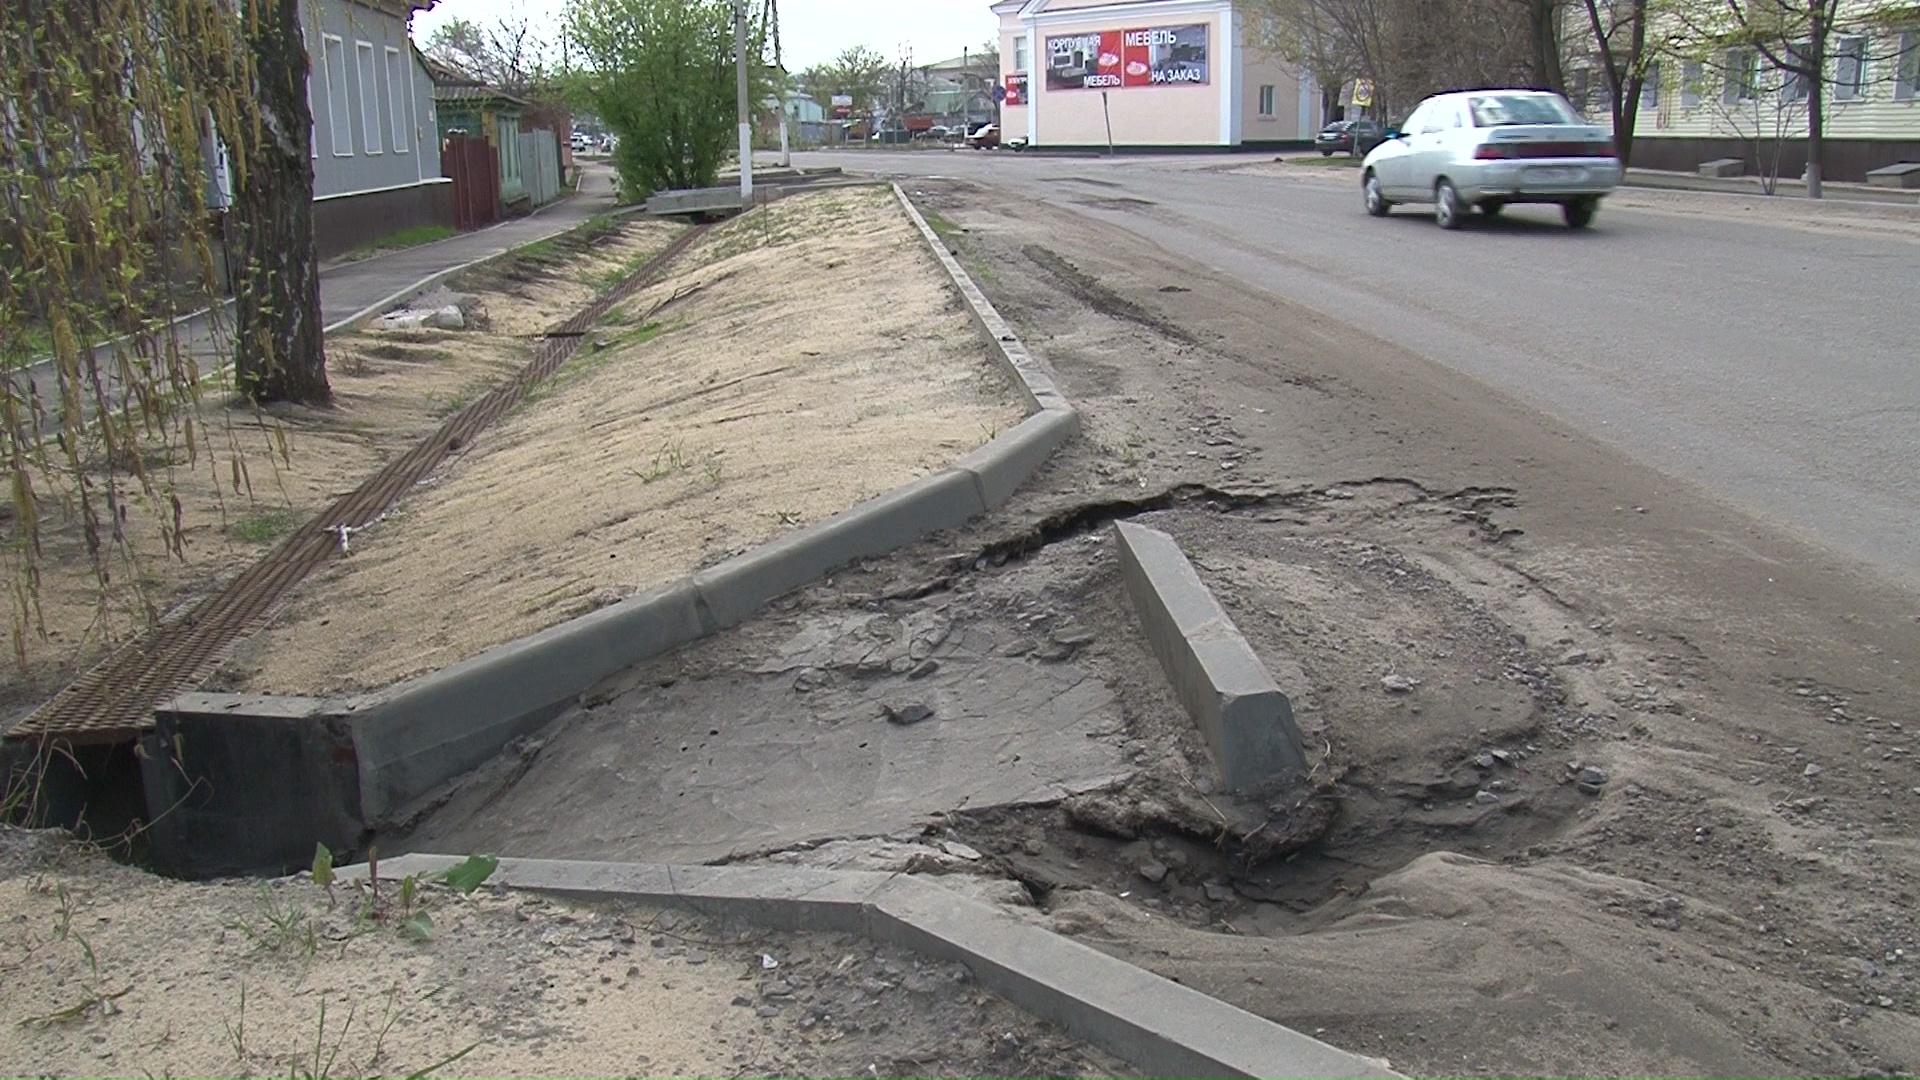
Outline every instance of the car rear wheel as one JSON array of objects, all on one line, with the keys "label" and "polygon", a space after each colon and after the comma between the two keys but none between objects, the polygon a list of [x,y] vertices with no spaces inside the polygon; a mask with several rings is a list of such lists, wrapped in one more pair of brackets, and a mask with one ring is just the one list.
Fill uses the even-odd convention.
[{"label": "car rear wheel", "polygon": [[1597,200],[1589,198],[1581,198],[1568,203],[1563,207],[1563,216],[1568,227],[1572,229],[1584,229],[1592,223],[1597,209]]},{"label": "car rear wheel", "polygon": [[1377,217],[1384,217],[1388,215],[1392,204],[1384,196],[1376,173],[1370,171],[1366,174],[1363,184],[1364,201],[1368,214]]},{"label": "car rear wheel", "polygon": [[1442,229],[1452,230],[1460,227],[1465,216],[1457,191],[1449,180],[1443,179],[1437,183],[1435,190],[1435,219]]},{"label": "car rear wheel", "polygon": [[1319,150],[1323,157],[1330,157],[1333,152],[1331,149],[1323,149]]}]

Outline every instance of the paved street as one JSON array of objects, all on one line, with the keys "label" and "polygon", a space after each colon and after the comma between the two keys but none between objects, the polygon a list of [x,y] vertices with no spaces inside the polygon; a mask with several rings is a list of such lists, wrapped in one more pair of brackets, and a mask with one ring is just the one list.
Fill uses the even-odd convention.
[{"label": "paved street", "polygon": [[1901,208],[1847,208],[1704,194],[1627,191],[1610,201],[1590,234],[1567,233],[1553,207],[1514,208],[1507,219],[1445,234],[1416,208],[1379,222],[1363,215],[1352,172],[1293,168],[1287,177],[1227,171],[1271,158],[1096,159],[936,152],[800,154],[798,162],[910,176],[947,176],[994,185],[1016,199],[1040,200],[1129,229],[1165,248],[1334,316],[1536,406],[1670,474],[1691,480],[1751,513],[1912,582],[1920,575],[1920,338],[1920,212]]}]

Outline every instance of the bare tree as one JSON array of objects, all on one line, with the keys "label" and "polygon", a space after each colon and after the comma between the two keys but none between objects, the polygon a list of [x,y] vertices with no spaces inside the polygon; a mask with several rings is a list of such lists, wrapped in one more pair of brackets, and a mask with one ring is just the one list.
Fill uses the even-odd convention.
[{"label": "bare tree", "polygon": [[1592,37],[1591,44],[1608,96],[1616,149],[1623,167],[1630,163],[1635,130],[1650,60],[1655,51],[1648,48],[1649,20],[1649,0],[1582,0]]},{"label": "bare tree", "polygon": [[520,96],[537,91],[550,84],[553,74],[549,60],[551,42],[540,34],[524,12],[516,11],[486,24],[456,18],[438,28],[430,35],[423,51],[433,58],[460,69],[497,88]]},{"label": "bare tree", "polygon": [[[1726,55],[1729,50],[1749,49],[1778,77],[1776,93],[1799,107],[1804,116],[1806,139],[1806,186],[1808,198],[1821,198],[1825,169],[1825,130],[1827,106],[1837,73],[1828,74],[1835,35],[1847,32],[1851,26],[1888,26],[1913,16],[1913,5],[1900,0],[1862,6],[1840,0],[1693,0],[1679,3],[1674,16],[1686,39],[1686,48],[1697,57]],[[1898,47],[1880,56],[1859,55],[1854,70],[1856,79],[1862,65],[1899,58]]]}]

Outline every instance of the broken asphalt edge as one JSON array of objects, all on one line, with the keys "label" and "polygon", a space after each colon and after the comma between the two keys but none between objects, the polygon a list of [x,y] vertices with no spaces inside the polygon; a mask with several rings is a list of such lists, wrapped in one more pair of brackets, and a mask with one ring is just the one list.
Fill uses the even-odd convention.
[{"label": "broken asphalt edge", "polygon": [[188,693],[160,706],[142,757],[155,865],[181,877],[276,871],[306,863],[317,840],[343,852],[359,849],[369,834],[403,823],[448,785],[560,715],[596,683],[628,667],[742,623],[770,602],[856,560],[884,555],[935,532],[953,529],[1000,505],[1079,430],[1079,419],[1044,366],[1033,357],[896,184],[895,194],[953,283],[995,358],[1036,411],[946,468],[698,572],[417,678],[370,693],[327,699],[281,695]]},{"label": "broken asphalt edge", "polygon": [[[684,866],[503,858],[492,879],[505,887],[600,901],[625,901],[695,910],[712,917],[742,920],[784,931],[846,933],[913,951],[936,961],[961,963],[986,990],[1155,1076],[1397,1078],[1381,1064],[1289,1029],[917,876],[877,872],[730,866]],[[414,854],[381,861],[381,871],[388,880],[431,875],[463,861],[455,856]],[[364,879],[365,864],[341,869],[342,880]]]}]

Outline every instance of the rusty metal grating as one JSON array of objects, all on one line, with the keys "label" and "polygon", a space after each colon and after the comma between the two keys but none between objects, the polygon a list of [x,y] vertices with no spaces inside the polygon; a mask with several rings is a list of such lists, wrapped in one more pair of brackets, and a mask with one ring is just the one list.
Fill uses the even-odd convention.
[{"label": "rusty metal grating", "polygon": [[339,530],[359,528],[373,521],[445,459],[450,452],[465,445],[522,399],[528,390],[549,377],[576,352],[587,330],[613,306],[653,280],[707,230],[704,225],[688,230],[646,264],[557,327],[518,373],[488,394],[450,417],[437,431],[316,516],[220,590],[191,609],[164,621],[81,676],[6,734],[8,738],[63,742],[74,745],[129,742],[153,727],[154,708],[206,680],[235,644],[263,624],[296,585],[341,547]]}]

